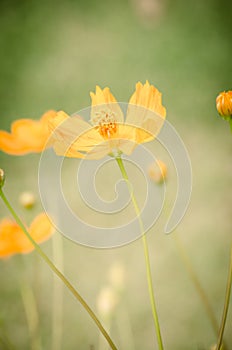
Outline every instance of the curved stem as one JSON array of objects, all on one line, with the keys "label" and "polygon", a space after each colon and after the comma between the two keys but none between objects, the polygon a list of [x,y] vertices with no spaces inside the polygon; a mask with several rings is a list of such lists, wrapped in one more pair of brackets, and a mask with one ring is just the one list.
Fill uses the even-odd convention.
[{"label": "curved stem", "polygon": [[222,345],[224,331],[229,307],[231,290],[232,278],[232,245],[231,247],[230,258],[230,262],[228,276],[226,291],[226,293],[224,307],[221,323],[218,340],[216,350],[220,350]]},{"label": "curved stem", "polygon": [[146,267],[146,270],[148,286],[151,305],[153,318],[155,326],[156,333],[159,350],[163,350],[163,345],[160,328],[156,306],[154,294],[150,264],[149,251],[143,223],[140,214],[140,210],[132,189],[128,176],[121,157],[117,157],[115,158],[120,169],[122,175],[127,184],[131,197],[132,202],[138,219],[142,236],[142,237]]},{"label": "curved stem", "polygon": [[116,346],[115,345],[112,340],[95,314],[84,299],[81,296],[73,286],[61,272],[56,267],[46,254],[43,251],[30,235],[20,219],[12,207],[9,202],[2,190],[2,188],[0,188],[0,196],[2,199],[4,203],[12,215],[16,222],[33,245],[36,250],[41,257],[47,264],[51,269],[62,281],[74,296],[81,304],[85,309],[93,320],[113,350],[117,350]]}]

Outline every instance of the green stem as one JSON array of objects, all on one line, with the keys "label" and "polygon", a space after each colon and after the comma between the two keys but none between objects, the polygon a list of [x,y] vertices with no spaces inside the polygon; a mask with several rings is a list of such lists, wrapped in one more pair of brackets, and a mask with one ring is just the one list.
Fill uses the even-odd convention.
[{"label": "green stem", "polygon": [[203,287],[202,286],[200,281],[194,270],[191,262],[182,244],[177,236],[173,237],[175,238],[176,245],[178,249],[180,258],[181,258],[187,271],[201,299],[203,304],[205,307],[206,312],[211,322],[212,327],[216,335],[218,335],[218,324],[212,307],[209,301],[206,293]]},{"label": "green stem", "polygon": [[122,175],[127,184],[131,197],[132,202],[137,216],[138,218],[142,237],[144,252],[146,266],[146,270],[148,286],[151,305],[153,318],[155,326],[156,333],[159,350],[163,350],[163,345],[160,328],[158,317],[155,300],[152,279],[150,264],[149,253],[147,241],[146,237],[143,223],[141,219],[139,207],[135,197],[125,168],[121,157],[117,157],[115,158],[120,169]]},{"label": "green stem", "polygon": [[218,340],[216,350],[220,350],[222,345],[224,331],[229,307],[231,290],[232,278],[232,248],[231,246],[230,258],[230,262],[228,276],[226,291],[226,293],[224,307],[221,323]]},{"label": "green stem", "polygon": [[66,278],[56,267],[53,263],[34,240],[28,232],[27,230],[18,216],[10,204],[2,190],[2,188],[0,188],[0,196],[2,199],[4,203],[12,215],[16,222],[33,245],[36,250],[41,257],[47,264],[51,269],[62,281],[74,296],[81,304],[85,309],[97,326],[109,344],[112,350],[117,350],[116,346],[115,345],[109,335],[106,331],[97,317],[90,307],[73,286]]},{"label": "green stem", "polygon": [[16,349],[9,338],[2,324],[0,324],[0,349],[9,350],[16,350]]},{"label": "green stem", "polygon": [[31,342],[31,349],[34,350],[39,350],[41,349],[40,338],[38,332],[38,322],[39,324],[38,316],[38,312],[35,297],[33,293],[33,291],[28,284],[21,281],[20,285],[20,289],[23,303],[25,311]]},{"label": "green stem", "polygon": [[[52,311],[53,309],[52,316],[52,341],[51,350],[58,350],[62,349],[63,322],[63,286],[62,282],[58,279],[56,275],[54,275],[53,282],[53,294]],[[63,273],[64,266],[63,261],[63,244],[61,235],[58,233],[52,237],[52,244],[53,260],[56,265]]]}]

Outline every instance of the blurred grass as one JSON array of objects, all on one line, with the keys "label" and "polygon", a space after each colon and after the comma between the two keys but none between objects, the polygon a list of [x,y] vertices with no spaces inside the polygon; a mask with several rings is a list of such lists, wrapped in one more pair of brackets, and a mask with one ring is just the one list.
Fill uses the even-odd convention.
[{"label": "blurred grass", "polygon": [[[231,240],[231,137],[228,125],[218,117],[215,108],[215,96],[222,90],[231,89],[231,14],[232,6],[230,1],[161,1],[160,11],[152,16],[146,16],[141,9],[136,11],[136,1],[61,1],[51,2],[43,1],[1,1],[0,6],[0,129],[9,129],[12,121],[18,118],[37,118],[48,109],[62,109],[71,114],[90,104],[89,91],[93,91],[96,85],[109,86],[119,101],[128,101],[136,82],[148,79],[162,91],[164,104],[168,112],[168,120],[176,127],[189,151],[193,169],[193,190],[190,208],[177,230],[214,307],[218,320],[221,316]],[[172,235],[167,237],[162,234],[164,220],[163,216],[148,237],[162,331],[166,348],[179,350],[206,349],[216,341],[201,304],[178,256]],[[112,261],[121,260],[126,267],[127,279],[121,302],[125,319],[120,320],[127,332],[125,317],[129,318],[135,349],[153,349],[155,342],[145,276],[143,257],[140,240],[122,248],[101,251],[79,246],[65,239],[65,272],[94,308],[96,297],[103,285],[107,283],[106,274]],[[0,325],[4,320],[4,326],[16,349],[29,349],[26,322],[17,282],[21,274],[28,275],[29,281],[33,286],[35,275],[35,256],[31,255],[23,257],[27,267],[26,271],[19,263],[20,256],[0,263],[1,278],[0,291]],[[29,218],[19,207],[17,200],[18,194],[25,189],[34,190],[39,197],[37,186],[38,155],[15,158],[0,153],[0,161],[7,174],[6,191],[15,206],[23,216]],[[64,349],[89,349],[92,343],[97,349],[98,332],[90,319],[65,290]],[[52,276],[43,264],[39,262],[39,301],[43,349],[50,349],[51,320],[50,314]],[[171,192],[175,183],[174,168],[163,151],[157,148],[157,157],[164,157],[169,166],[169,186]],[[121,350],[121,335],[118,330],[116,320],[119,315],[116,310],[112,331],[114,339]],[[232,338],[229,331],[232,320],[230,312],[226,335],[228,344],[232,344]],[[50,242],[43,246],[51,256]],[[1,216],[7,213],[0,202]]]}]

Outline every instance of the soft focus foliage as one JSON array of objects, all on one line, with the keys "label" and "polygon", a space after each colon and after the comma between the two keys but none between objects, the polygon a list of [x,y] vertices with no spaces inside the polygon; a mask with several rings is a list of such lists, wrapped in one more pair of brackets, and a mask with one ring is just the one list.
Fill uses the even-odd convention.
[{"label": "soft focus foliage", "polygon": [[[166,237],[162,232],[175,197],[176,185],[176,173],[172,161],[158,141],[146,146],[168,166],[167,199],[164,211],[155,227],[147,234],[161,325],[166,348],[176,350],[209,349],[216,339],[198,296],[179,258],[174,239],[176,233],[182,241],[214,308],[218,321],[220,320],[226,282],[229,250],[231,242],[231,137],[226,124],[219,118],[214,101],[220,91],[231,90],[231,59],[232,55],[231,36],[231,24],[232,2],[225,0],[188,1],[180,0],[116,0],[78,0],[56,1],[27,1],[5,0],[0,2],[0,130],[9,130],[14,120],[23,118],[37,120],[46,110],[65,110],[70,115],[90,105],[89,93],[95,85],[110,86],[118,101],[128,101],[136,82],[150,80],[162,92],[164,104],[168,112],[168,119],[180,134],[189,152],[193,170],[193,189],[190,206],[176,232]],[[108,283],[107,276],[109,266],[116,261],[122,262],[126,269],[127,275],[126,287],[120,301],[121,308],[115,311],[111,334],[121,350],[154,349],[154,337],[140,240],[121,248],[109,250],[96,250],[76,245],[64,238],[65,272],[92,306],[96,306],[96,298],[102,287]],[[17,278],[26,274],[38,295],[40,330],[43,349],[51,349],[51,311],[53,279],[47,268],[32,254],[0,260],[0,339],[7,333],[17,350],[28,349],[28,337],[26,320],[19,296]],[[25,215],[17,200],[18,194],[26,189],[34,192],[39,199],[37,182],[39,154],[31,154],[24,157],[13,157],[0,152],[0,167],[4,169],[7,178],[4,188],[17,210]],[[89,318],[77,305],[69,293],[65,293],[64,325],[65,349],[97,347],[98,332]],[[107,199],[111,194],[115,195],[111,172],[104,171],[98,185]],[[128,164],[128,171],[137,197],[143,199],[142,181],[137,181],[134,169]],[[232,342],[229,326],[231,322],[231,308],[225,337],[229,346]],[[72,182],[67,174],[62,174],[67,180],[67,193],[73,194]],[[30,223],[39,204],[27,214]],[[8,214],[4,206],[0,203],[1,219]],[[51,257],[50,241],[45,248]],[[50,200],[55,203],[55,192]],[[82,211],[81,204],[76,210]],[[21,258],[25,264],[20,264]]]}]

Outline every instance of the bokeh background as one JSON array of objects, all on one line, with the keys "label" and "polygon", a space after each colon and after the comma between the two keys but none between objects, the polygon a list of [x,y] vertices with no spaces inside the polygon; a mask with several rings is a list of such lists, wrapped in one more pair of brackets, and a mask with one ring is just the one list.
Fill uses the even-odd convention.
[{"label": "bokeh background", "polygon": [[[216,342],[216,337],[198,294],[187,272],[179,253],[176,242],[178,236],[207,295],[219,323],[221,316],[228,268],[232,226],[231,221],[231,136],[228,124],[216,115],[215,98],[220,91],[231,89],[232,71],[231,21],[232,1],[200,0],[117,0],[22,1],[2,1],[0,1],[0,129],[9,130],[12,121],[19,118],[38,118],[49,109],[62,109],[71,114],[90,105],[89,92],[94,90],[96,85],[109,86],[119,101],[128,101],[136,82],[148,80],[162,92],[168,119],[179,133],[189,152],[193,171],[193,188],[190,206],[182,222],[173,234],[166,236],[162,232],[166,220],[165,213],[151,231],[147,234],[159,314],[165,348],[177,350],[208,349]],[[57,234],[53,241],[49,241],[42,246],[58,264],[62,264],[62,257],[58,247],[54,257],[53,250],[62,243],[64,248],[64,271],[107,326],[111,325],[111,334],[119,349],[157,349],[146,283],[144,260],[141,240],[117,249],[97,250],[77,245]],[[84,349],[107,349],[91,319],[69,293],[64,289],[62,333],[57,320],[56,341],[52,330],[53,304],[62,305],[61,296],[54,300],[52,274],[36,254],[23,255],[0,261],[0,349]],[[5,191],[15,208],[28,223],[40,209],[37,181],[39,155],[16,157],[0,153],[0,166],[6,173]],[[122,290],[117,294],[118,304],[113,310],[110,320],[105,318],[97,308],[97,299],[103,287],[110,285],[109,269],[117,263],[125,274]],[[156,156],[163,159],[168,165],[167,187],[172,201],[176,186],[175,170],[167,154],[157,145]],[[29,213],[19,205],[18,198],[23,190],[33,191],[37,198],[37,205]],[[27,315],[24,305],[25,294],[27,300],[36,299],[38,310],[37,318],[31,310]],[[227,348],[232,350],[232,338],[231,334],[232,318],[230,310],[226,333]],[[0,202],[1,217],[10,215]],[[28,318],[32,320],[32,331],[28,330]],[[34,293],[30,299],[31,287]],[[56,280],[56,288],[60,288]]]}]

